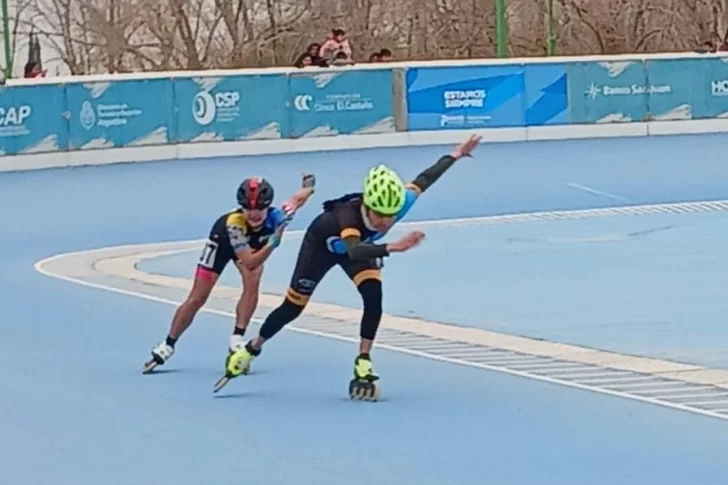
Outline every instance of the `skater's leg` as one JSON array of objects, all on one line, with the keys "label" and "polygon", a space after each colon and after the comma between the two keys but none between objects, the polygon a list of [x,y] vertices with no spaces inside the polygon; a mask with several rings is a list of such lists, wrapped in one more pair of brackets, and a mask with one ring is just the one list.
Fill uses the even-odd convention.
[{"label": "skater's leg", "polygon": [[319,284],[328,272],[337,262],[337,257],[327,251],[318,237],[309,232],[304,237],[298,256],[295,268],[285,298],[281,305],[268,315],[259,332],[259,336],[250,342],[251,349],[258,353],[261,349],[264,342],[272,338],[286,325],[297,318],[302,312]]},{"label": "skater's leg", "polygon": [[360,355],[368,355],[371,351],[376,336],[383,312],[382,305],[383,296],[382,289],[382,283],[378,276],[363,280],[357,287],[362,297],[363,305],[363,311],[360,328]]},{"label": "skater's leg", "polygon": [[168,338],[176,342],[189,327],[197,314],[207,301],[219,277],[219,275],[203,269],[198,269],[191,289],[186,299],[177,309],[173,318]]},{"label": "skater's leg", "polygon": [[172,357],[175,351],[175,345],[184,332],[188,329],[197,314],[207,301],[222,272],[235,253],[229,244],[220,244],[216,241],[221,240],[215,233],[214,226],[210,238],[206,243],[198,262],[192,287],[185,301],[177,308],[173,317],[170,329],[165,340],[152,349],[152,359],[144,364],[143,373],[151,372],[157,366],[162,365]]},{"label": "skater's leg", "polygon": [[380,264],[377,260],[358,262],[347,260],[341,264],[342,268],[356,286],[362,298],[363,310],[360,327],[360,355],[368,357],[371,351],[381,319],[383,311],[382,306],[383,297]]},{"label": "skater's leg", "polygon": [[242,346],[236,349],[231,349],[232,353],[226,358],[226,377],[229,378],[237,377],[241,375],[248,374],[252,361],[261,353],[263,344],[267,340],[271,338],[286,325],[298,317],[305,307],[305,303],[301,305],[294,303],[286,297],[283,303],[277,308],[269,314],[261,328],[259,336],[251,340]]},{"label": "skater's leg", "polygon": [[260,329],[258,337],[254,338],[250,343],[250,347],[257,355],[262,348],[264,342],[272,338],[289,323],[298,318],[307,304],[316,287],[325,274],[333,265],[329,265],[307,272],[308,275],[300,276],[294,273],[291,284],[281,305],[271,312],[267,317]]},{"label": "skater's leg", "polygon": [[[258,336],[251,341],[251,346],[256,352],[260,350],[264,342],[274,337],[286,325],[299,317],[307,303],[308,299],[298,300],[294,301],[287,295],[282,304],[270,313],[262,325]],[[289,288],[288,292],[292,291]]]},{"label": "skater's leg", "polygon": [[286,325],[297,318],[302,312],[319,283],[330,269],[336,264],[337,260],[336,256],[326,251],[324,245],[308,232],[304,238],[286,296],[281,305],[270,313],[261,327],[258,336],[250,341],[242,348],[229,357],[227,363],[227,376],[235,377],[248,372],[252,360],[259,355],[265,342],[273,337]]},{"label": "skater's leg", "polygon": [[342,268],[352,280],[356,286],[362,298],[363,310],[360,327],[360,339],[359,354],[354,361],[354,377],[349,386],[349,393],[351,398],[376,401],[379,397],[379,377],[374,369],[370,355],[383,313],[383,297],[380,265],[378,261],[373,260],[365,262],[347,262],[342,264]]},{"label": "skater's leg", "polygon": [[263,270],[263,265],[254,270],[249,270],[239,264],[237,267],[241,274],[243,287],[243,291],[236,305],[236,320],[234,329],[230,341],[230,350],[235,351],[242,347],[244,343],[243,337],[257,307],[259,299],[260,286]]},{"label": "skater's leg", "polygon": [[156,367],[164,364],[174,355],[176,342],[190,326],[196,315],[206,302],[219,277],[219,275],[210,272],[203,269],[198,269],[193,285],[185,301],[176,309],[171,325],[170,329],[165,340],[151,350],[152,359],[146,362],[143,369],[143,373],[151,372]]},{"label": "skater's leg", "polygon": [[362,298],[363,306],[363,311],[360,326],[360,339],[359,354],[355,361],[355,377],[360,380],[373,381],[379,379],[372,365],[370,355],[383,312],[382,305],[383,295],[380,269],[375,268],[373,262],[362,269],[360,263],[358,268],[348,269],[351,271],[360,270],[352,275],[352,280],[355,284]]}]

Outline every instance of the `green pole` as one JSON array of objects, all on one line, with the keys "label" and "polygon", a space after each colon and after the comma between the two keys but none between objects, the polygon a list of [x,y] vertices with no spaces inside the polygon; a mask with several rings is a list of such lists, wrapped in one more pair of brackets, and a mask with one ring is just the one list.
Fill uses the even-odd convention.
[{"label": "green pole", "polygon": [[5,80],[11,79],[13,70],[12,61],[13,62],[10,41],[10,30],[9,21],[8,4],[7,0],[0,0],[1,4],[3,20],[2,22],[4,46],[5,62]]},{"label": "green pole", "polygon": [[547,0],[547,41],[547,56],[554,56],[556,52],[556,37],[554,31],[553,6],[553,0]]},{"label": "green pole", "polygon": [[507,38],[505,8],[505,0],[496,0],[496,27],[497,49],[497,57],[502,58],[507,57]]}]

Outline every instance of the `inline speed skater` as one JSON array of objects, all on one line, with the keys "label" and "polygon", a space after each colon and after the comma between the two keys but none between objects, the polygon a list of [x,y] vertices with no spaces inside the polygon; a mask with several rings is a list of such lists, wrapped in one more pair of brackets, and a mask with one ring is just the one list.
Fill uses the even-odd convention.
[{"label": "inline speed skater", "polygon": [[188,329],[196,315],[206,302],[224,269],[230,261],[234,261],[242,277],[243,290],[237,304],[235,326],[230,339],[229,349],[231,353],[244,346],[244,334],[258,304],[259,288],[264,263],[279,244],[284,230],[299,209],[314,192],[315,179],[313,175],[304,174],[301,188],[289,200],[282,204],[280,209],[273,207],[274,189],[267,180],[256,177],[247,178],[240,185],[236,195],[239,207],[220,216],[213,225],[198,262],[193,285],[187,298],[176,310],[169,332],[165,340],[151,350],[152,358],[144,364],[143,373],[148,373],[169,360],[175,352],[175,345],[183,333]]},{"label": "inline speed skater", "polygon": [[379,378],[372,364],[370,354],[383,312],[381,275],[382,259],[394,253],[406,251],[418,245],[425,237],[424,233],[417,231],[410,232],[397,242],[375,245],[376,240],[383,238],[396,222],[400,221],[412,207],[420,195],[427,190],[460,158],[470,156],[482,138],[472,135],[468,140],[421,173],[406,186],[395,171],[383,165],[370,169],[364,183],[363,192],[350,194],[323,203],[323,212],[312,221],[304,236],[293,275],[283,303],[268,316],[259,331],[259,336],[251,340],[228,357],[226,365],[226,373],[215,385],[214,392],[218,391],[231,379],[247,373],[254,358],[260,355],[264,342],[274,337],[284,326],[297,318],[302,312],[317,286],[331,268],[338,265],[355,284],[363,300],[363,314],[361,320],[359,353],[354,362],[354,379],[350,382],[349,391],[351,399],[378,400],[380,391]]}]

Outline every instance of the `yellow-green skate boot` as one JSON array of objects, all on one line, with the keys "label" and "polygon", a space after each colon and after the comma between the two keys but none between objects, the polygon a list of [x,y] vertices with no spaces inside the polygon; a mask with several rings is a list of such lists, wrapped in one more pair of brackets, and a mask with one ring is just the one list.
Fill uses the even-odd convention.
[{"label": "yellow-green skate boot", "polygon": [[226,359],[226,373],[216,384],[213,392],[217,392],[223,388],[231,379],[248,374],[252,362],[260,353],[259,349],[257,352],[252,346],[250,341],[245,346],[230,353]]},{"label": "yellow-green skate boot", "polygon": [[376,373],[370,358],[367,354],[363,354],[356,357],[354,368],[354,378],[349,385],[349,394],[351,399],[374,402],[378,400],[380,395],[380,378]]}]

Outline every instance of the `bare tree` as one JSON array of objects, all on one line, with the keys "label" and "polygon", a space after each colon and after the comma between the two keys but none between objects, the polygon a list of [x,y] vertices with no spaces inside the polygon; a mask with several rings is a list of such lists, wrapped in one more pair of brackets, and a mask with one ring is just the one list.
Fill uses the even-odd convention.
[{"label": "bare tree", "polygon": [[[387,47],[399,57],[408,59],[487,58],[495,55],[495,8],[492,0],[91,0],[17,0],[25,5],[15,25],[35,28],[73,73],[118,72],[136,70],[204,69],[288,65],[311,43],[324,41],[331,29],[339,27],[346,30],[358,61],[365,61],[371,52]],[[687,51],[706,41],[722,40],[728,27],[728,0],[553,0],[553,15],[559,54],[566,55],[672,51]],[[509,56],[543,56],[546,52],[547,0],[506,0]]]},{"label": "bare tree", "polygon": [[[18,54],[22,47],[27,47],[29,30],[24,22],[28,9],[34,0],[17,0],[9,4],[8,19],[8,29],[10,60],[12,65],[25,64],[23,59],[18,58]],[[0,70],[4,71],[6,67],[5,51],[4,40],[2,40],[2,48],[0,48]],[[0,25],[0,39],[4,39],[5,33]]]}]

